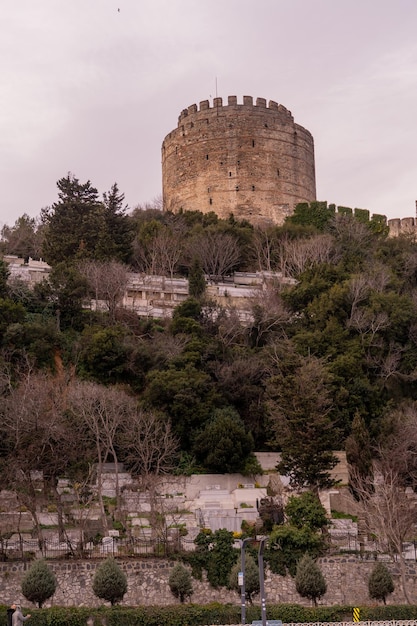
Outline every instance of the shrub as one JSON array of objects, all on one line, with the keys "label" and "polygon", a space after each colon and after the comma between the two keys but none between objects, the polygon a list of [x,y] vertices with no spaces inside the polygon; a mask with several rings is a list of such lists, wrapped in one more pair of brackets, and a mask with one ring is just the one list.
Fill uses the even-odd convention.
[{"label": "shrub", "polygon": [[169,586],[172,593],[176,598],[180,598],[179,599],[182,604],[186,598],[190,598],[193,592],[191,576],[188,570],[181,564],[177,564],[173,569],[169,577]]},{"label": "shrub", "polygon": [[22,592],[26,599],[37,604],[40,609],[45,601],[54,595],[57,584],[54,573],[50,569],[45,561],[41,559],[34,562],[23,578],[21,586]]},{"label": "shrub", "polygon": [[122,600],[127,590],[127,578],[113,558],[108,558],[99,566],[93,580],[93,593],[99,598],[110,602],[112,606]]},{"label": "shrub", "polygon": [[381,563],[377,563],[374,568],[368,580],[368,588],[370,597],[375,599],[382,600],[385,605],[386,603],[386,597],[394,591],[394,584],[390,573],[386,566]]}]

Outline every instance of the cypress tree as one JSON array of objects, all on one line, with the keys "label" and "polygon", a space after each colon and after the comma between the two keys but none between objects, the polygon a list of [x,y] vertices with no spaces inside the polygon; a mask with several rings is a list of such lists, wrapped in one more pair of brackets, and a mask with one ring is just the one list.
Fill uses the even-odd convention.
[{"label": "cypress tree", "polygon": [[377,562],[368,580],[368,589],[370,598],[381,600],[386,604],[386,597],[394,591],[394,584],[390,572],[384,564]]},{"label": "cypress tree", "polygon": [[44,602],[55,594],[57,582],[54,574],[43,559],[34,562],[23,578],[21,586],[22,592],[26,599],[37,604],[40,609]]},{"label": "cypress tree", "polygon": [[309,555],[305,554],[298,563],[296,573],[295,580],[297,592],[303,597],[311,599],[316,607],[317,603],[317,599],[321,598],[325,594],[327,587],[326,582],[322,573],[317,564],[313,561]]},{"label": "cypress tree", "polygon": [[177,564],[173,569],[169,577],[169,586],[172,593],[176,598],[179,598],[180,602],[183,603],[186,597],[191,597],[193,590],[190,572],[183,566],[183,565]]},{"label": "cypress tree", "polygon": [[99,598],[111,602],[112,606],[122,600],[127,590],[127,580],[126,576],[122,571],[119,566],[113,558],[108,558],[99,566],[93,580],[93,593]]},{"label": "cypress tree", "polygon": [[206,285],[204,274],[200,261],[198,259],[194,259],[190,268],[188,277],[189,281],[189,295],[193,297],[198,299],[203,295],[205,291]]}]

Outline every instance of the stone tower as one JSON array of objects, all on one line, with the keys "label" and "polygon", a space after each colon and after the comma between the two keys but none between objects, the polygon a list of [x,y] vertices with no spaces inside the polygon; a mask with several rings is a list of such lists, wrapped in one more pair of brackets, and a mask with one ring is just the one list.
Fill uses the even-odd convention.
[{"label": "stone tower", "polygon": [[296,204],[300,202],[310,202],[316,199],[314,144],[313,138],[309,131],[295,123],[290,111],[273,101],[257,98],[255,105],[251,96],[243,96],[243,104],[237,104],[237,96],[228,96],[228,105],[223,105],[222,98],[215,98],[212,108],[207,100],[191,105],[180,114],[177,128],[165,137],[162,148],[163,197],[164,209],[172,212],[195,210],[205,213],[213,211],[221,218],[228,218],[232,212],[237,219],[246,219],[255,224],[269,223],[282,224],[286,216],[292,213]]}]

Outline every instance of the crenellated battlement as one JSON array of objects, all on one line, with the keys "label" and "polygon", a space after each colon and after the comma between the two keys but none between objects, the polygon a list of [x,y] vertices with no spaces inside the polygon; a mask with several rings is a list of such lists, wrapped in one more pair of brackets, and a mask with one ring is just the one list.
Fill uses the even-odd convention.
[{"label": "crenellated battlement", "polygon": [[204,112],[209,112],[218,113],[220,109],[225,112],[230,110],[234,112],[240,109],[245,109],[262,110],[266,112],[270,112],[277,113],[289,120],[293,121],[292,113],[285,107],[272,100],[267,103],[267,99],[258,97],[255,102],[252,96],[243,96],[243,101],[240,105],[236,96],[228,96],[227,105],[223,103],[223,97],[214,97],[212,106],[210,106],[210,101],[206,100],[200,101],[199,105],[193,104],[187,108],[183,109],[178,119],[178,125],[182,124],[185,119],[197,113]]},{"label": "crenellated battlement", "polygon": [[291,112],[276,101],[246,96],[239,102],[237,96],[228,96],[227,103],[220,97],[190,105],[180,113],[177,127],[166,136],[162,146],[163,198],[165,210],[177,211],[198,210],[204,213],[215,212],[221,217],[227,217],[232,213],[238,218],[247,220],[253,223],[272,223],[281,224],[299,202],[310,202],[316,199],[314,154],[314,141],[310,132],[295,122]]}]

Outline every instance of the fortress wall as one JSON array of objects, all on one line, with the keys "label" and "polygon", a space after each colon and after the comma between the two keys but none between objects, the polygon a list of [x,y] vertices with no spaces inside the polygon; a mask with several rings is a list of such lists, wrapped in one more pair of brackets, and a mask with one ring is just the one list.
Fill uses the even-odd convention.
[{"label": "fortress wall", "polygon": [[273,101],[267,104],[265,99],[257,98],[255,105],[251,96],[245,96],[242,104],[238,104],[236,96],[229,96],[227,105],[223,105],[222,98],[215,98],[211,108],[207,100],[190,106],[180,114],[177,128],[167,135],[162,146],[162,161],[164,208],[176,212],[180,210],[199,210],[205,213],[213,211],[223,218],[227,218],[232,212],[238,219],[247,219],[253,223],[272,222],[280,225],[299,202],[312,202],[316,197],[314,151],[313,137],[305,128],[295,123],[290,111]]},{"label": "fortress wall", "polygon": [[412,217],[406,218],[395,218],[388,220],[389,231],[390,237],[396,237],[402,235],[415,235],[417,230],[417,219]]}]

